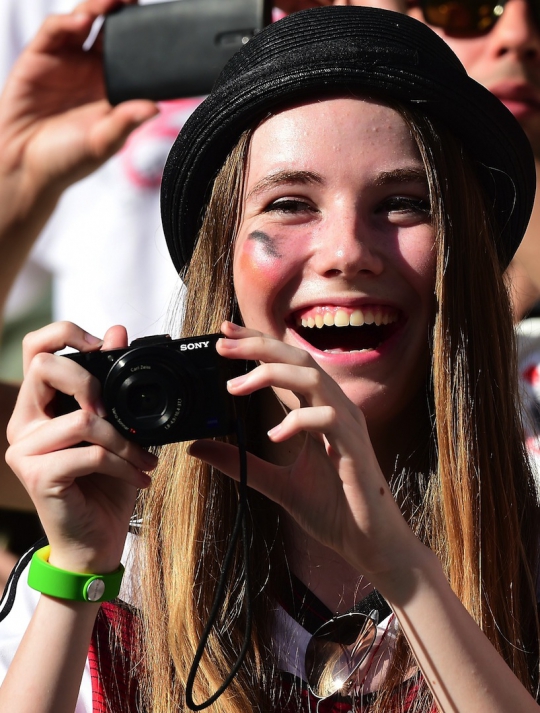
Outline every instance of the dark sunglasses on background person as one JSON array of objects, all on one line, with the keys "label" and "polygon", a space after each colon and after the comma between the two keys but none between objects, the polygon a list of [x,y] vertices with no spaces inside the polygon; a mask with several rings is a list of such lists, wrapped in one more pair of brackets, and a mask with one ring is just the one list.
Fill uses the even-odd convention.
[{"label": "dark sunglasses on background person", "polygon": [[[503,16],[506,0],[410,0],[409,7],[420,7],[426,23],[442,29],[451,36],[458,37],[472,37],[486,34],[492,29],[499,18]],[[530,9],[530,14],[540,29],[540,0],[529,0],[528,5]]]}]

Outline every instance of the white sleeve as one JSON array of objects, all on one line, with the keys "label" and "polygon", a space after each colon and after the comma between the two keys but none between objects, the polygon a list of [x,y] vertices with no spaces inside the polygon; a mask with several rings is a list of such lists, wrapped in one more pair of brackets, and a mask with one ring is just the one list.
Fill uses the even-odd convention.
[{"label": "white sleeve", "polygon": [[[30,588],[27,583],[28,571],[31,556],[35,548],[24,555],[14,569],[6,587],[3,598],[0,603],[0,686],[4,678],[34,611],[40,596],[38,592]],[[90,670],[87,660],[76,707],[74,713],[92,713],[92,690]]]}]

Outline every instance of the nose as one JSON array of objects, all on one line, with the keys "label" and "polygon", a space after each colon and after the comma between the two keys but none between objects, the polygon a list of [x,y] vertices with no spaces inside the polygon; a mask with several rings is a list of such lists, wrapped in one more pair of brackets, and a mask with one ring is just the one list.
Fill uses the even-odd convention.
[{"label": "nose", "polygon": [[522,61],[529,62],[539,61],[540,55],[540,28],[531,11],[530,0],[507,0],[502,16],[488,35],[492,51],[499,58],[509,54],[513,54]]},{"label": "nose", "polygon": [[329,221],[321,232],[317,241],[312,264],[316,272],[325,277],[340,277],[351,280],[359,275],[368,276],[378,276],[384,269],[384,257],[375,236],[370,234],[369,226],[361,224],[354,214],[340,220],[335,220],[331,226]]}]

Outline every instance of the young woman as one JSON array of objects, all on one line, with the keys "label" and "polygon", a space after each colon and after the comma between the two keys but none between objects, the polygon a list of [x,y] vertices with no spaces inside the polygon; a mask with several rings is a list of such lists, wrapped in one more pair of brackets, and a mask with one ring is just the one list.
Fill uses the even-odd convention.
[{"label": "young woman", "polygon": [[[231,713],[254,711],[536,711],[539,639],[535,589],[538,542],[537,507],[517,413],[511,318],[502,274],[526,227],[533,201],[534,167],[528,144],[513,118],[488,92],[468,78],[449,48],[424,26],[398,14],[364,8],[325,8],[298,13],[261,32],[229,63],[212,93],[186,125],[170,155],[163,182],[163,218],[171,254],[186,283],[182,336],[223,332],[216,351],[225,358],[256,361],[254,370],[227,383],[230,394],[247,398],[250,561],[236,548],[224,599],[193,683],[193,699],[200,704],[216,691],[235,663],[246,629],[244,569],[250,570],[254,622],[248,653],[235,679],[211,709]],[[130,538],[131,560],[123,596],[131,606],[77,601],[59,589],[42,595],[0,690],[0,711],[74,711],[90,643],[93,704],[79,698],[80,710],[185,711],[190,668],[211,609],[237,509],[238,450],[233,443],[205,440],[163,448],[159,460],[123,437],[106,420],[98,382],[77,363],[52,354],[67,344],[82,351],[126,346],[126,332],[115,326],[102,342],[72,324],[56,324],[28,337],[25,350],[26,376],[10,426],[8,461],[32,496],[50,542],[47,571],[70,582],[96,572],[107,582],[118,569],[134,505],[140,518],[139,535]],[[313,641],[321,643],[323,620],[355,610],[372,616],[372,645],[350,680],[329,688],[307,687]],[[51,404],[57,390],[75,396],[82,409],[55,417]],[[317,648],[315,661],[332,658]]]}]

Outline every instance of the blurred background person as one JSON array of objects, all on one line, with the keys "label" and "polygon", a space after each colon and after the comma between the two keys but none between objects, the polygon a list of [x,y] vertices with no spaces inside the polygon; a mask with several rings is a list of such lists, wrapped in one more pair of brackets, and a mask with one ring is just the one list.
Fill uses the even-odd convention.
[{"label": "blurred background person", "polygon": [[[468,73],[496,95],[516,117],[527,134],[534,151],[538,170],[540,159],[540,8],[533,0],[508,0],[503,3],[496,0],[480,3],[469,0],[429,0],[409,0],[407,13],[427,24],[445,40],[461,60]],[[537,191],[537,198],[527,232],[508,270],[508,284],[511,291],[518,336],[519,362],[527,446],[532,458],[540,483],[540,195]],[[396,4],[394,10],[403,9]]]},{"label": "blurred background person", "polygon": [[[96,16],[114,6],[114,0],[92,0],[81,5],[77,15],[64,15],[45,24],[37,37],[30,42],[11,72],[0,99],[0,206],[0,305],[4,305],[9,291],[33,244],[67,186],[91,173],[117,151],[134,128],[157,113],[155,104],[145,101],[131,101],[113,109],[104,97],[101,55],[98,47],[88,52],[82,52],[82,45]],[[18,554],[39,536],[40,528],[31,508],[25,492],[5,464],[0,477],[0,551],[7,549]],[[3,442],[1,446],[5,451],[5,427],[17,395],[17,386],[2,382],[0,394],[0,422]],[[0,585],[4,574],[3,567],[0,572]],[[2,555],[2,562],[10,559]]]}]

